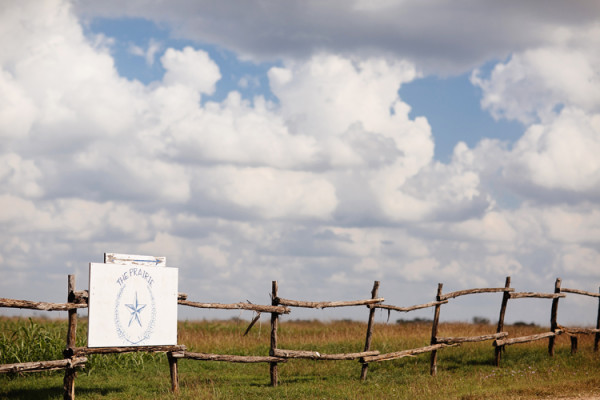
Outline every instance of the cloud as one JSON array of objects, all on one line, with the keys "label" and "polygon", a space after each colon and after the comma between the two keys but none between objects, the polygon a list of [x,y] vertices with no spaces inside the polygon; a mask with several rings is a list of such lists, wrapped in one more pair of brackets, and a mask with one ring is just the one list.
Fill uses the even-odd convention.
[{"label": "cloud", "polygon": [[524,135],[514,146],[511,156],[511,160],[506,169],[507,178],[515,183],[520,182],[525,185],[532,184],[551,191],[562,191],[577,193],[580,198],[592,196],[598,200],[600,183],[600,162],[597,155],[600,150],[600,114],[589,115],[577,109],[565,108],[555,120],[545,125],[539,124],[531,126]]},{"label": "cloud", "polygon": [[44,193],[39,181],[42,176],[42,173],[32,160],[23,160],[18,154],[12,153],[0,154],[0,180],[2,193],[8,193],[17,194],[27,198],[32,198],[39,197]]},{"label": "cloud", "polygon": [[155,94],[157,113],[163,120],[164,129],[152,129],[151,135],[157,142],[156,146],[166,153],[169,157],[192,164],[232,164],[252,166],[268,166],[293,169],[304,168],[317,163],[319,150],[315,139],[303,134],[293,135],[272,104],[267,103],[263,98],[256,98],[253,104],[242,99],[239,93],[232,91],[222,103],[208,102],[204,108],[199,107],[192,94],[188,92],[190,98],[183,101],[185,88],[176,89],[158,89]]},{"label": "cloud", "polygon": [[14,77],[7,71],[0,71],[0,93],[4,93],[0,97],[0,139],[18,137],[26,134],[31,128],[31,122],[35,116],[36,109],[31,99],[27,97],[22,88],[14,82]]},{"label": "cloud", "polygon": [[221,77],[218,65],[213,61],[205,51],[199,50],[195,50],[190,47],[186,47],[181,51],[175,50],[171,48],[167,49],[161,59],[162,64],[166,71],[163,80],[164,84],[169,85],[182,85],[194,89],[203,94],[210,94],[214,93],[216,83]]},{"label": "cloud", "polygon": [[[337,213],[339,218],[356,220],[357,209],[369,208],[371,217],[383,221],[417,221],[440,217],[450,218],[481,213],[489,206],[490,200],[479,189],[480,180],[477,172],[461,166],[459,162],[449,166],[433,162],[433,141],[430,127],[425,118],[409,118],[410,107],[398,97],[397,90],[404,83],[415,79],[417,72],[409,62],[387,62],[381,58],[357,62],[338,56],[319,54],[304,63],[292,63],[284,67],[273,68],[269,72],[272,92],[280,99],[281,105],[279,110],[292,134],[313,136],[322,149],[315,158],[321,159],[321,168],[336,172],[329,174],[343,195]],[[345,175],[354,176],[351,181],[344,179],[338,171],[345,171]]]},{"label": "cloud", "polygon": [[551,45],[543,46],[513,54],[507,62],[497,64],[493,69],[488,79],[482,78],[480,71],[476,70],[472,73],[471,81],[483,90],[482,107],[489,110],[495,118],[515,119],[528,124],[539,121],[544,122],[555,117],[564,106],[575,107],[587,112],[598,112],[600,105],[600,58],[593,49],[597,48],[600,43],[599,38],[600,28],[595,25],[588,29],[562,30],[557,41]]},{"label": "cloud", "polygon": [[544,210],[541,218],[548,235],[552,240],[568,245],[575,244],[590,244],[597,243],[600,239],[600,211],[589,205],[581,205],[583,206],[569,208],[556,206],[548,208]]},{"label": "cloud", "polygon": [[577,245],[573,245],[563,249],[559,257],[560,267],[571,276],[575,278],[584,277],[592,280],[597,277],[597,267],[600,260],[600,252],[594,249]]},{"label": "cloud", "polygon": [[[168,255],[170,265],[181,267],[181,290],[216,301],[268,301],[269,280],[279,279],[289,297],[364,298],[371,279],[381,279],[387,301],[415,304],[432,300],[438,280],[451,281],[458,286],[502,286],[505,274],[513,274],[520,290],[550,291],[556,275],[568,275],[584,290],[592,278],[600,241],[598,209],[598,111],[595,87],[599,68],[593,30],[586,25],[596,3],[556,12],[520,3],[513,9],[482,1],[465,15],[440,2],[438,11],[403,2],[355,3],[351,8],[332,3],[295,3],[270,9],[271,22],[256,4],[205,3],[205,13],[194,14],[195,4],[174,2],[168,9],[152,3],[141,9],[134,1],[116,8],[109,2],[77,2],[76,8],[92,15],[139,15],[171,21],[190,15],[175,34],[239,50],[239,57],[279,59],[266,75],[276,102],[258,96],[250,100],[233,90],[221,100],[207,100],[226,71],[206,52],[192,47],[136,50],[150,61],[158,57],[166,72],[163,78],[148,85],[119,76],[104,37],[86,37],[69,2],[57,1],[2,3],[0,22],[0,110],[0,269],[10,272],[0,286],[5,297],[21,297],[25,287],[33,287],[42,300],[50,300],[68,273],[77,273],[83,283],[88,261],[100,261],[104,251]],[[459,142],[449,163],[434,161],[434,135],[426,117],[412,118],[410,104],[400,97],[397,89],[427,73],[463,70],[490,58],[503,59],[489,73],[473,73],[473,81],[482,91],[482,103],[495,117],[521,120],[526,126],[523,137],[512,144],[485,138],[471,148]],[[508,17],[507,25],[489,23],[489,17]],[[239,24],[223,24],[242,15]],[[564,61],[572,70],[555,67]],[[479,36],[471,33],[488,24]],[[316,26],[309,32],[305,27],[308,21]]]},{"label": "cloud", "polygon": [[259,78],[255,76],[247,75],[245,75],[239,79],[238,84],[239,87],[244,89],[251,88],[253,89],[260,88],[261,84]]},{"label": "cloud", "polygon": [[[392,122],[405,118],[409,108],[399,110],[399,116],[394,120],[389,111],[402,106],[397,93],[402,83],[409,82],[418,75],[412,64],[404,62],[388,62],[384,59],[377,58],[354,62],[352,59],[328,54],[317,54],[305,62],[287,64],[284,68],[273,67],[269,72],[269,81],[272,92],[281,102],[281,112],[297,133],[306,133],[319,136],[341,134],[357,121],[361,121],[365,129],[390,133],[399,127]],[[339,111],[333,116],[331,110]]]},{"label": "cloud", "polygon": [[252,215],[262,218],[304,218],[329,219],[337,204],[334,186],[325,179],[308,173],[292,171],[281,171],[270,168],[241,168],[224,167],[205,171],[207,176],[202,179],[205,186],[206,196],[217,202],[227,202],[236,207],[240,207],[246,210]]},{"label": "cloud", "polygon": [[496,243],[515,243],[517,239],[517,231],[512,225],[512,221],[509,214],[498,212],[488,212],[479,218],[473,218],[457,223],[450,228],[457,237],[466,236],[472,241],[482,241]]},{"label": "cloud", "polygon": [[131,54],[142,57],[144,58],[148,66],[152,66],[154,63],[156,54],[162,49],[162,44],[154,39],[150,39],[148,43],[147,49],[145,50],[138,46],[132,43],[130,43],[128,50]]},{"label": "cloud", "polygon": [[442,0],[429,1],[425,4],[402,1],[349,2],[341,0],[321,2],[289,1],[284,5],[254,1],[243,1],[223,3],[207,1],[190,3],[186,1],[171,1],[168,5],[137,0],[124,4],[112,1],[78,1],[77,11],[87,16],[122,17],[140,17],[171,24],[177,36],[220,45],[246,57],[258,60],[281,58],[304,59],[319,51],[336,54],[389,55],[410,59],[430,71],[445,74],[468,70],[490,59],[503,59],[513,52],[552,41],[556,34],[556,27],[570,28],[593,25],[600,12],[598,4],[588,1],[567,5],[559,1],[551,1],[542,9],[530,3],[518,1],[498,3],[493,0],[470,2],[468,7],[460,7]]},{"label": "cloud", "polygon": [[[593,49],[598,47],[598,26],[576,30],[561,30],[554,44],[513,54],[510,60],[496,65],[487,79],[482,78],[477,70],[472,74],[472,82],[483,90],[482,106],[487,109],[497,118],[515,119],[529,125],[526,132],[513,146],[504,165],[504,175],[523,195],[537,197],[540,202],[544,196],[553,201],[576,197],[580,199],[598,198],[600,170],[596,155],[600,148],[599,136],[600,86],[600,58]],[[531,189],[531,184],[538,188],[536,196]]]}]

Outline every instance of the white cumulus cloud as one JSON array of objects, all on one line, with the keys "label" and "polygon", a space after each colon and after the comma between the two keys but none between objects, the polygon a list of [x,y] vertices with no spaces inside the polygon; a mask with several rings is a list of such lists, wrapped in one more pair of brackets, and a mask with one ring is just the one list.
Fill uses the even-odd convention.
[{"label": "white cumulus cloud", "polygon": [[213,61],[205,51],[200,50],[196,50],[191,47],[186,47],[180,51],[171,48],[167,49],[161,59],[162,64],[166,70],[163,81],[167,85],[185,85],[186,87],[194,89],[201,93],[210,94],[214,92],[216,83],[221,77],[218,65]]}]

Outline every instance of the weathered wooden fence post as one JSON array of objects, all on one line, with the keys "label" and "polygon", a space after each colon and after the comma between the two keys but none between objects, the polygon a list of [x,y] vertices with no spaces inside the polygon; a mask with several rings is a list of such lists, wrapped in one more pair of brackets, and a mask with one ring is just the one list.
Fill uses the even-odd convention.
[{"label": "weathered wooden fence post", "polygon": [[179,394],[178,368],[178,363],[177,365],[178,359],[174,357],[172,352],[167,352],[167,356],[169,364],[170,369],[171,385],[172,392],[175,394]]},{"label": "weathered wooden fence post", "polygon": [[[550,328],[551,332],[555,333],[558,327],[557,318],[558,305],[559,297],[552,299],[551,318],[551,324]],[[552,336],[549,338],[548,351],[550,356],[554,356],[554,349],[556,338],[556,336]],[[555,282],[555,288],[554,293],[561,293],[561,279],[557,278]]]},{"label": "weathered wooden fence post", "polygon": [[[76,347],[77,314],[77,308],[68,309],[68,328],[66,342],[66,348],[69,349]],[[63,382],[64,394],[63,396],[65,400],[71,400],[75,398],[75,385],[76,371],[74,367],[67,367],[65,370],[65,374]],[[75,299],[75,292],[76,284],[75,275],[68,275],[68,294],[67,303],[74,303]]]},{"label": "weathered wooden fence post", "polygon": [[[275,349],[277,349],[278,343],[277,336],[278,324],[278,320],[279,314],[276,312],[271,312],[271,335],[270,352],[270,356],[275,356]],[[275,387],[278,385],[278,369],[277,362],[270,362],[270,371],[271,385]],[[271,293],[272,300],[271,304],[276,307],[279,303],[278,298],[278,281],[272,281],[272,295]]]},{"label": "weathered wooden fence post", "polygon": [[[374,322],[375,309],[374,305],[369,305],[369,316],[366,335],[364,350],[366,352],[370,350],[372,339],[373,324]],[[374,281],[374,283],[371,294],[372,294],[372,299],[378,298],[378,291],[380,283],[379,281]],[[367,375],[368,369],[368,363],[364,362],[362,365],[360,379],[365,380]]]},{"label": "weathered wooden fence post", "polygon": [[[597,352],[599,347],[600,339],[600,332],[597,332],[595,335],[594,346],[594,352]],[[600,296],[599,298],[599,302],[597,318],[596,329],[600,329]],[[599,291],[600,293],[600,289],[599,287]]]},{"label": "weathered wooden fence post", "polygon": [[[432,325],[432,331],[430,344],[433,345],[437,344],[437,339],[438,327],[440,312],[441,304],[436,304],[434,313],[434,317]],[[437,350],[432,350],[431,353],[430,372],[431,376],[435,376],[437,373]],[[442,293],[443,283],[438,283],[437,295],[436,296],[436,301],[440,303]]]},{"label": "weathered wooden fence post", "polygon": [[[497,333],[502,332],[504,328],[504,324],[505,314],[509,298],[510,298],[510,292],[508,291],[504,291],[501,306],[499,318],[497,328]],[[495,366],[499,366],[501,357],[501,353],[504,349],[504,346],[495,346]],[[509,289],[511,282],[511,276],[507,276],[505,282],[505,289]]]},{"label": "weathered wooden fence post", "polygon": [[573,335],[571,337],[570,335],[571,349],[571,354],[576,354],[578,350],[578,340],[577,336]]}]

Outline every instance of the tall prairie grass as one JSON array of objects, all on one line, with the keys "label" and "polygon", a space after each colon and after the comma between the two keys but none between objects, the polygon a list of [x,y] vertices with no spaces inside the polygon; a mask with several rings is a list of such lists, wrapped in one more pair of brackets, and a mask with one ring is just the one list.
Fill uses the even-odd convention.
[{"label": "tall prairie grass", "polygon": [[[564,335],[558,338],[555,357],[548,357],[546,340],[506,347],[500,367],[494,367],[494,349],[490,342],[472,343],[441,350],[438,354],[438,376],[429,376],[429,354],[397,360],[370,364],[366,382],[358,381],[361,365],[356,361],[332,361],[292,360],[279,364],[280,384],[277,388],[269,387],[269,364],[241,364],[179,360],[181,399],[298,398],[368,399],[394,398],[403,399],[514,399],[552,398],[579,395],[600,395],[600,365],[597,353],[593,353],[593,336],[580,336],[579,353],[570,355],[570,341]],[[172,398],[167,360],[163,354],[131,353],[133,354],[91,356],[85,370],[79,373],[76,383],[77,398]],[[268,355],[271,325],[265,319],[244,336],[248,322],[243,320],[224,321],[184,321],[179,323],[179,343],[196,352],[245,355]],[[0,318],[0,364],[61,358],[66,336],[66,320]],[[279,329],[279,348],[318,351],[322,353],[340,353],[363,351],[366,324],[352,321],[295,321],[282,318]],[[0,398],[62,398],[62,372],[0,376]],[[431,323],[379,323],[374,326],[372,348],[384,353],[429,345]],[[445,323],[440,325],[438,336],[476,336],[495,332],[495,326],[487,324]],[[506,329],[512,338],[547,331],[545,327],[508,325]],[[78,346],[85,346],[86,320],[80,320],[78,326]]]}]

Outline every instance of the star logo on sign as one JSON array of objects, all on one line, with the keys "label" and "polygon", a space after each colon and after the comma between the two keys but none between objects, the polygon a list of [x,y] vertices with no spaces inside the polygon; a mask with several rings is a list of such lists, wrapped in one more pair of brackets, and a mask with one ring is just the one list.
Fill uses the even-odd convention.
[{"label": "star logo on sign", "polygon": [[138,302],[137,291],[135,294],[135,303],[133,304],[125,304],[125,305],[130,311],[131,317],[129,322],[128,327],[132,325],[130,324],[135,320],[139,325],[141,328],[142,324],[140,318],[140,314],[142,310],[146,307],[146,304],[141,304]]}]

